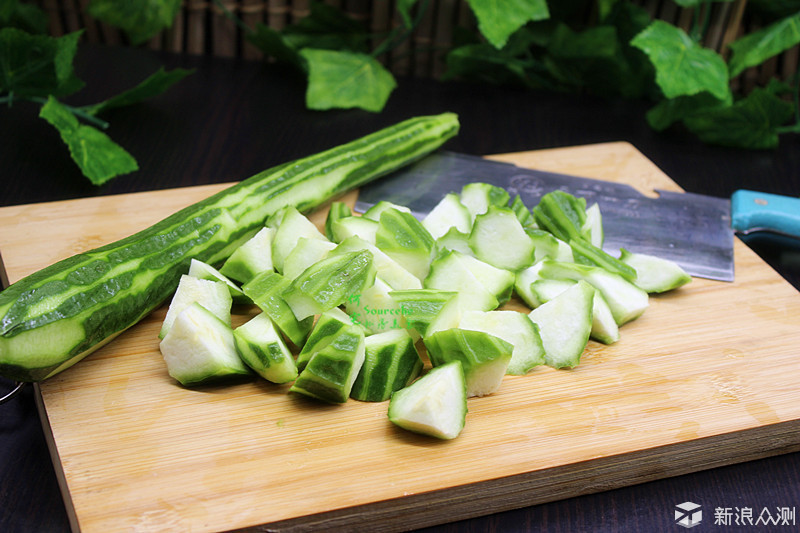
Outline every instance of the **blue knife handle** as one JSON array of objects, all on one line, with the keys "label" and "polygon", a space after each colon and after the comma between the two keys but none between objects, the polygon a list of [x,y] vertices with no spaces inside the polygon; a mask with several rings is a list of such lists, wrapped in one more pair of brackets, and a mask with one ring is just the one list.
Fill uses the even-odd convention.
[{"label": "blue knife handle", "polygon": [[766,231],[800,238],[800,198],[796,198],[747,190],[737,190],[731,197],[732,226],[734,230],[745,235],[758,231]]}]

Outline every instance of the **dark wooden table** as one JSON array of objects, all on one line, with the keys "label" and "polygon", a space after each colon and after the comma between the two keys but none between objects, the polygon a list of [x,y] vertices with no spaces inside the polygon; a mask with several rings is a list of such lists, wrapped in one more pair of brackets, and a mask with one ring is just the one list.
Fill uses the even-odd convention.
[{"label": "dark wooden table", "polygon": [[[147,103],[111,111],[105,117],[111,124],[107,133],[139,159],[140,171],[96,188],[79,174],[54,130],[38,117],[34,106],[22,103],[0,110],[0,206],[220,182],[237,181],[276,164],[324,149],[412,116],[450,111],[460,114],[462,132],[446,146],[451,150],[480,155],[612,141],[629,141],[688,191],[726,197],[739,187],[800,196],[800,135],[784,136],[777,151],[750,151],[706,146],[678,129],[660,134],[650,130],[643,119],[650,103],[571,95],[542,94],[520,89],[403,78],[382,114],[353,110],[314,112],[304,108],[304,80],[291,70],[265,63],[177,56],[121,48],[85,47],[78,53],[78,70],[87,85],[70,103],[94,103],[134,84],[161,66],[196,68],[195,73],[167,93]],[[673,518],[674,505],[690,500],[703,506],[704,522],[692,531],[722,530],[796,531],[796,526],[715,525],[715,509],[752,510],[754,522],[763,508],[795,510],[800,504],[800,452],[622,488],[610,487],[602,492],[429,528],[437,532],[474,531],[680,531]],[[68,522],[34,402],[32,387],[26,387],[20,395],[0,407],[0,532],[68,531]],[[753,241],[750,245],[794,286],[800,288],[800,247]]]}]

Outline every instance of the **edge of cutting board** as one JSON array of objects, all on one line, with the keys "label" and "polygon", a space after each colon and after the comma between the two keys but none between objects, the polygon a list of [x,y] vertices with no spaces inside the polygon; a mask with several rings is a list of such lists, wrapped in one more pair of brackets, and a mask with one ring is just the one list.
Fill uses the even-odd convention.
[{"label": "edge of cutting board", "polygon": [[[800,417],[788,419],[785,410],[745,429],[679,439],[672,443],[624,453],[601,454],[590,459],[476,481],[355,505],[345,505],[326,511],[249,526],[259,530],[296,531],[331,529],[356,531],[366,526],[380,524],[382,531],[397,531],[422,527],[585,494],[799,450],[800,446]],[[615,142],[488,156],[493,159],[511,161],[524,166],[615,181],[634,173],[643,193],[652,192],[653,188],[682,190],[629,142]],[[800,308],[794,289],[737,239],[735,246],[737,266],[745,265],[746,275],[729,286],[734,287],[764,279],[764,290],[793,293],[790,297],[792,308]],[[64,471],[41,387],[36,387],[45,433],[49,441],[70,518],[76,531],[81,525],[80,512],[74,508],[68,481],[70,474]],[[135,202],[171,194],[172,201],[180,203],[183,189],[124,194],[118,200]],[[24,275],[37,258],[27,258],[19,263],[13,251],[7,255],[12,281]],[[85,200],[92,200],[91,205],[102,205],[104,196],[93,199],[70,200],[49,203],[46,208],[70,210],[72,205],[86,205]],[[190,188],[193,200],[198,193],[207,196],[231,184],[217,184]],[[698,290],[711,292],[722,286],[716,282],[697,280]],[[96,245],[90,237],[71,246],[88,248]],[[148,213],[135,213],[143,227],[156,220],[147,221]],[[20,213],[25,205],[0,209],[11,215]],[[324,220],[324,209],[311,216],[318,223]],[[345,199],[352,205],[357,195],[351,192]],[[88,531],[99,526],[83,523]]]}]

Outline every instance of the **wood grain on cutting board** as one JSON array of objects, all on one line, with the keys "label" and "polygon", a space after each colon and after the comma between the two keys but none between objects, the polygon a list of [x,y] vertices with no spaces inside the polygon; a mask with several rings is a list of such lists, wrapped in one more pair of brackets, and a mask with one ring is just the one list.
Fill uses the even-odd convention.
[{"label": "wood grain on cutting board", "polygon": [[[591,341],[578,368],[571,370],[536,369],[526,376],[506,377],[500,391],[488,397],[469,399],[466,427],[457,440],[439,441],[402,431],[387,422],[387,403],[350,402],[336,407],[286,393],[288,388],[253,379],[230,385],[185,389],[169,378],[157,345],[163,308],[75,366],[38,386],[71,516],[81,531],[217,531],[266,525],[285,530],[379,528],[383,531],[411,529],[800,449],[800,395],[796,388],[800,342],[800,294],[743,244],[735,240],[736,282],[728,283],[697,279],[678,291],[653,297],[645,315],[622,328],[620,342],[608,347]],[[225,187],[218,185],[0,208],[0,250],[11,282],[65,256],[121,238]],[[611,143],[493,156],[522,166],[628,183],[642,190],[680,188],[629,143]]]}]

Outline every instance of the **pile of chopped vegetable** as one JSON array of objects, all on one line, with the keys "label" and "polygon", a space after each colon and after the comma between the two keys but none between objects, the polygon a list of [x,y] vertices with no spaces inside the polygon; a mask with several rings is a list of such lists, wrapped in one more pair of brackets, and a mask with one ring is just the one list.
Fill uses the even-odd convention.
[{"label": "pile of chopped vegetable", "polygon": [[[525,375],[538,366],[570,369],[578,365],[590,339],[609,345],[620,339],[620,327],[640,316],[648,307],[650,293],[674,290],[692,279],[678,266],[669,260],[622,250],[618,258],[603,251],[602,215],[597,206],[559,190],[548,194],[532,209],[500,187],[484,183],[471,183],[445,196],[427,216],[418,220],[407,207],[383,201],[357,216],[345,203],[333,201],[322,229],[293,207],[286,207],[269,218],[264,227],[232,253],[218,268],[195,259],[181,279],[162,326],[160,347],[170,375],[186,387],[241,374],[255,374],[274,383],[291,383],[288,393],[308,396],[327,403],[345,403],[350,400],[388,403],[388,420],[404,429],[444,439],[456,438],[465,426],[468,399],[498,392],[506,375]],[[255,315],[237,328],[230,324],[234,301],[255,310]],[[506,305],[515,296],[531,309],[524,313]]]}]

